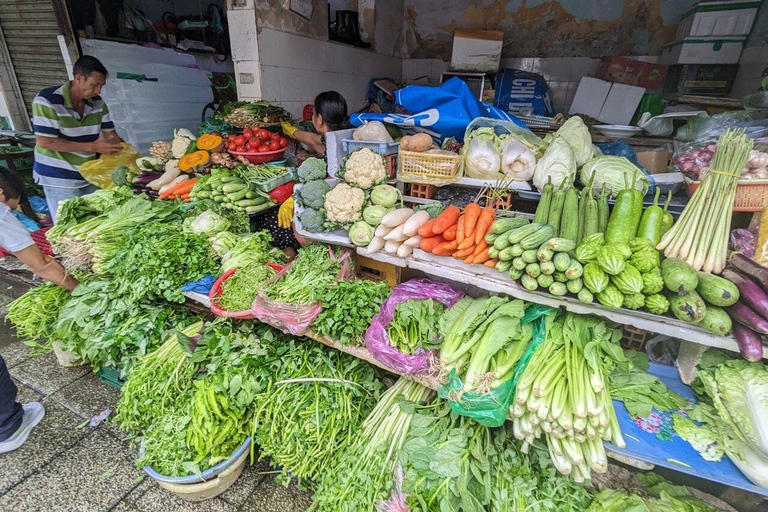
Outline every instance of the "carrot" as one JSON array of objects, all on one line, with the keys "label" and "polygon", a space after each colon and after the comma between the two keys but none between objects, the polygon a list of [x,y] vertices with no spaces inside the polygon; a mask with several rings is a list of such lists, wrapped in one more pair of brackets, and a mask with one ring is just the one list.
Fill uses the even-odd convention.
[{"label": "carrot", "polygon": [[488,253],[490,248],[486,248],[486,249],[479,253],[479,255],[475,256],[474,257],[473,263],[484,263],[490,259]]},{"label": "carrot", "polygon": [[442,234],[445,239],[449,241],[452,241],[457,239],[457,228],[458,228],[457,224],[455,224],[446,229]]},{"label": "carrot", "polygon": [[462,242],[458,245],[458,249],[461,250],[467,249],[476,245],[473,238],[465,233],[466,236],[463,242]]},{"label": "carrot", "polygon": [[440,244],[445,242],[444,238],[438,234],[437,236],[433,236],[422,239],[419,246],[422,251],[428,252],[432,252],[433,249]]},{"label": "carrot", "polygon": [[460,215],[457,225],[457,233],[456,240],[461,244],[465,238],[464,229],[464,220],[465,218],[463,214],[461,217]]},{"label": "carrot", "polygon": [[472,255],[475,249],[474,245],[472,247],[463,250],[459,250],[453,254],[453,257],[457,259],[464,259],[467,257]]},{"label": "carrot", "polygon": [[480,254],[483,250],[484,250],[489,247],[488,246],[487,242],[484,241],[486,240],[481,240],[481,242],[475,246],[474,252],[472,254],[476,256]]},{"label": "carrot", "polygon": [[465,235],[467,238],[474,237],[474,234],[479,217],[482,210],[478,203],[469,203],[465,208],[464,214],[465,216]]},{"label": "carrot", "polygon": [[474,262],[474,258],[476,258],[472,255],[471,255],[464,259],[464,263],[467,264],[471,264]]},{"label": "carrot", "polygon": [[432,229],[433,224],[435,223],[436,219],[430,219],[418,229],[417,234],[423,238],[426,239],[433,236]]},{"label": "carrot", "polygon": [[185,193],[180,196],[180,198],[184,200],[188,200],[190,199],[190,195],[189,193]]},{"label": "carrot", "polygon": [[189,180],[184,181],[177,187],[173,189],[176,194],[187,192],[191,190],[197,182],[197,177]]},{"label": "carrot", "polygon": [[490,259],[484,263],[484,266],[491,268],[495,268],[498,262],[498,260],[494,259]]},{"label": "carrot", "polygon": [[474,237],[475,243],[479,244],[483,239],[492,225],[495,215],[495,211],[492,207],[486,206],[482,211],[477,222]]},{"label": "carrot", "polygon": [[[178,195],[179,192],[189,186],[189,191],[197,180],[197,177],[192,179],[184,180],[175,186],[167,190],[162,194],[160,194],[159,199],[163,199],[170,198],[171,195]],[[192,181],[192,185],[188,184]]]},{"label": "carrot", "polygon": [[461,210],[457,207],[452,205],[446,208],[435,220],[434,224],[432,226],[432,230],[433,234],[440,234],[447,230],[452,225],[456,223],[461,214]]},{"label": "carrot", "polygon": [[449,256],[456,250],[457,246],[456,241],[452,241],[448,242],[445,242],[436,246],[432,251],[432,254],[443,256]]}]

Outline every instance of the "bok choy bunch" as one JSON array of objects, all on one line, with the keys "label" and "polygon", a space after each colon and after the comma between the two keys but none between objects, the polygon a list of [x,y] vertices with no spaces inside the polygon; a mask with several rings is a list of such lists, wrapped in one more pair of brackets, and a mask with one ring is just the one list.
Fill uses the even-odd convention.
[{"label": "bok choy bunch", "polygon": [[617,362],[625,363],[625,357],[618,343],[621,332],[608,326],[600,319],[568,313],[552,323],[548,330],[547,338],[536,350],[517,383],[516,398],[510,410],[515,438],[524,441],[524,450],[544,434],[548,443],[550,456],[555,467],[563,474],[571,474],[578,483],[590,478],[590,469],[600,473],[607,471],[607,460],[602,440],[610,441],[621,448],[625,446],[610,395],[607,378],[610,371]]}]

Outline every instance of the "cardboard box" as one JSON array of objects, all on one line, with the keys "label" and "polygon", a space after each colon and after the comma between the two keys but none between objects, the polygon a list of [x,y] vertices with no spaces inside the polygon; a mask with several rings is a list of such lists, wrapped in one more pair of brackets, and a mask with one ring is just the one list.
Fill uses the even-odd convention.
[{"label": "cardboard box", "polygon": [[604,57],[598,70],[596,77],[611,82],[620,83],[639,86],[648,89],[656,89],[662,86],[667,70],[667,66],[639,61],[637,60],[620,57]]},{"label": "cardboard box", "polygon": [[670,44],[663,47],[661,58],[661,62],[668,65],[683,64],[738,64],[746,38],[745,36],[728,38],[687,38]]},{"label": "cardboard box", "polygon": [[727,64],[723,65],[713,64],[707,64],[693,65],[683,64],[670,66],[663,88],[663,93],[673,93],[694,94],[718,96],[724,96],[729,94],[739,68],[739,64]]},{"label": "cardboard box", "polygon": [[468,30],[456,29],[454,33],[452,53],[450,67],[450,71],[495,72],[499,70],[504,35],[503,31]]},{"label": "cardboard box", "polygon": [[583,77],[580,82],[569,111],[569,115],[580,114],[594,118],[606,124],[623,125],[629,124],[645,92],[644,88],[617,83],[613,83],[590,77]]},{"label": "cardboard box", "polygon": [[643,167],[651,174],[661,174],[666,173],[669,164],[672,157],[672,151],[641,151],[636,153],[636,156],[639,164]]}]

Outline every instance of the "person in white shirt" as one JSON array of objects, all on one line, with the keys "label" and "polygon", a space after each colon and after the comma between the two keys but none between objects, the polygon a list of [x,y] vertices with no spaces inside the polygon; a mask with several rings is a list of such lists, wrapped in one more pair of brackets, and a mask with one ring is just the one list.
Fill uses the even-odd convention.
[{"label": "person in white shirt", "polygon": [[[11,171],[0,169],[0,245],[19,259],[34,273],[42,278],[59,285],[69,290],[73,290],[79,282],[68,274],[60,263],[42,252],[35,244],[21,222],[11,212],[22,202],[27,202],[22,183],[16,174]],[[24,444],[33,428],[41,421],[45,413],[43,405],[36,401],[22,405],[16,401],[17,389],[10,376],[4,359],[0,355],[0,454],[12,451]]]}]

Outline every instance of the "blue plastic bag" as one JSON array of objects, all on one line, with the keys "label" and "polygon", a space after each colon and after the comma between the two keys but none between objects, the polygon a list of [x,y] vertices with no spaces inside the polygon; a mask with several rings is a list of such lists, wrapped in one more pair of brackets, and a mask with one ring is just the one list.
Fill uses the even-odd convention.
[{"label": "blue plastic bag", "polygon": [[203,277],[196,281],[188,283],[182,286],[181,290],[184,292],[193,292],[208,295],[209,292],[216,280],[216,278],[210,274]]},{"label": "blue plastic bag", "polygon": [[45,199],[39,196],[31,196],[29,200],[30,205],[34,212],[41,214],[50,214],[49,208]]},{"label": "blue plastic bag", "polygon": [[435,139],[455,137],[459,142],[463,140],[465,129],[474,118],[487,117],[509,121],[523,127],[527,127],[521,121],[495,107],[480,102],[474,95],[465,82],[455,77],[436,87],[412,85],[395,91],[395,103],[415,114],[383,114],[365,113],[351,115],[350,122],[355,126],[360,126],[367,121],[378,121],[395,125],[405,130],[412,129],[429,134]]},{"label": "blue plastic bag", "polygon": [[21,212],[16,210],[12,210],[13,215],[24,225],[25,229],[29,232],[33,232],[39,230],[41,227],[37,222]]},{"label": "blue plastic bag", "polygon": [[494,98],[494,106],[510,114],[531,114],[552,117],[556,114],[554,104],[550,96],[548,85],[544,77],[538,74],[510,68],[504,68],[496,76],[496,90]]},{"label": "blue plastic bag", "polygon": [[626,142],[622,140],[618,140],[608,143],[599,143],[595,145],[606,155],[613,155],[627,158],[632,163],[640,169],[649,183],[649,188],[645,196],[653,196],[655,193],[655,180],[651,174],[644,167],[640,165],[637,159],[635,150]]}]

